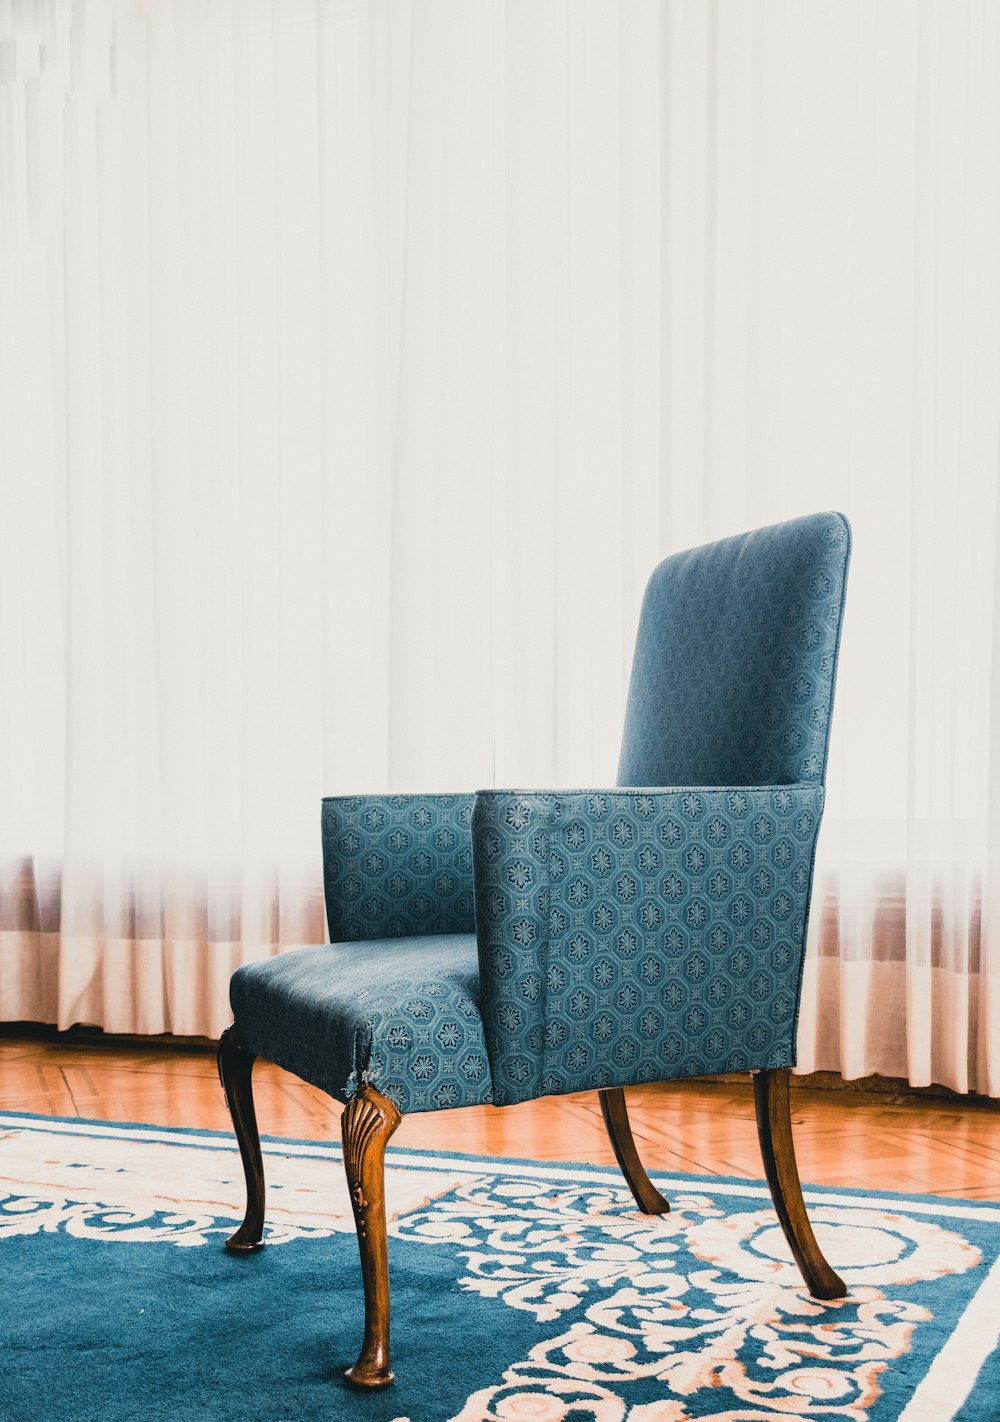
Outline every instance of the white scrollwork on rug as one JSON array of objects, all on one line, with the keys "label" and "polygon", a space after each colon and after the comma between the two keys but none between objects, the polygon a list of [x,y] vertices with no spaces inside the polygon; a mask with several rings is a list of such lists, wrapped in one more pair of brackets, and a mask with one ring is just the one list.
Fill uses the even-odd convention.
[{"label": "white scrollwork on rug", "polygon": [[980,1252],[959,1235],[930,1221],[852,1206],[814,1208],[817,1233],[850,1287],[849,1298],[821,1304],[807,1294],[769,1208],[724,1212],[710,1196],[678,1196],[668,1217],[636,1214],[624,1190],[594,1186],[540,1187],[530,1182],[484,1178],[460,1188],[432,1208],[400,1220],[395,1231],[408,1238],[454,1243],[467,1262],[463,1287],[533,1314],[539,1323],[565,1319],[566,1331],[537,1345],[505,1371],[502,1382],[473,1395],[455,1422],[625,1422],[686,1422],[687,1418],[742,1419],[837,1417],[863,1422],[879,1393],[878,1374],[909,1349],[913,1329],[932,1315],[914,1300],[888,1297],[884,1289],[961,1272],[980,1263]]},{"label": "white scrollwork on rug", "polygon": [[[127,1243],[166,1243],[183,1247],[195,1247],[218,1242],[232,1231],[232,1220],[219,1220],[214,1214],[135,1209],[70,1199],[7,1195],[0,1197],[0,1239],[6,1236],[64,1232],[78,1239],[99,1239]],[[279,1225],[268,1230],[268,1243],[282,1244],[295,1239],[327,1236],[330,1230],[303,1226]]]},{"label": "white scrollwork on rug", "polygon": [[[847,1284],[905,1285],[964,1271],[980,1262],[980,1252],[960,1236],[930,1221],[852,1205],[849,1209],[814,1206],[809,1215],[827,1254],[837,1260],[836,1266]],[[799,1276],[780,1229],[770,1208],[710,1218],[686,1229],[688,1247],[696,1257],[714,1263],[746,1279],[798,1286]]]},{"label": "white scrollwork on rug", "polygon": [[[623,1186],[518,1176],[474,1176],[390,1225],[393,1235],[419,1244],[452,1247],[465,1264],[459,1286],[558,1328],[554,1337],[542,1337],[491,1384],[471,1396],[453,1422],[690,1422],[763,1422],[793,1417],[864,1422],[880,1393],[880,1374],[910,1349],[913,1331],[933,1315],[905,1289],[974,1268],[982,1258],[974,1244],[925,1215],[891,1212],[854,1203],[815,1205],[811,1213],[821,1245],[850,1288],[849,1298],[820,1304],[806,1293],[770,1206],[738,1194],[723,1200],[700,1190],[673,1194],[668,1216],[638,1214]],[[178,1200],[176,1210],[83,1201],[55,1192],[0,1196],[0,1235],[65,1232],[79,1238],[192,1246],[218,1243],[232,1228],[232,1219]],[[327,1236],[329,1224],[276,1221],[268,1228],[268,1243]]]}]

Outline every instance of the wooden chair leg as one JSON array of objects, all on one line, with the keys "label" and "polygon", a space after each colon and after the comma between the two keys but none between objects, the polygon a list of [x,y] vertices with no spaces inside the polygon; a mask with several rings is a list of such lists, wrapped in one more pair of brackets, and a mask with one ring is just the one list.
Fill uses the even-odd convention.
[{"label": "wooden chair leg", "polygon": [[758,1070],[753,1077],[758,1134],[767,1181],[780,1224],[810,1293],[819,1300],[846,1297],[847,1288],[825,1259],[816,1240],[806,1212],[795,1158],[791,1126],[788,1068]]},{"label": "wooden chair leg", "polygon": [[390,1367],[389,1336],[390,1304],[384,1188],[384,1158],[387,1142],[402,1118],[394,1103],[370,1086],[364,1086],[346,1106],[342,1116],[343,1158],[356,1221],[365,1301],[365,1325],[363,1343],[356,1363],[345,1372],[346,1381],[357,1389],[374,1390],[388,1387],[394,1376]]},{"label": "wooden chair leg", "polygon": [[623,1088],[600,1089],[599,1095],[604,1122],[619,1165],[639,1209],[646,1214],[661,1214],[669,1211],[669,1204],[652,1184],[640,1160],[631,1131]]},{"label": "wooden chair leg", "polygon": [[226,1248],[233,1253],[252,1253],[262,1248],[265,1204],[265,1185],[263,1164],[252,1091],[252,1072],[255,1056],[243,1049],[234,1026],[222,1034],[218,1050],[218,1069],[242,1157],[247,1187],[247,1204],[244,1222],[226,1242]]}]

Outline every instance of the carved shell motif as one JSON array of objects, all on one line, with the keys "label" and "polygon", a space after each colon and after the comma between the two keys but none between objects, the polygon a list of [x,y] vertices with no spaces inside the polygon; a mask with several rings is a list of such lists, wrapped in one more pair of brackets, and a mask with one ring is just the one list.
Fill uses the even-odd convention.
[{"label": "carved shell motif", "polygon": [[356,1097],[346,1106],[342,1120],[343,1158],[359,1233],[365,1233],[365,1214],[371,1202],[365,1192],[367,1163],[374,1155],[380,1167],[385,1142],[401,1121],[400,1113],[391,1101],[373,1093],[363,1092]]}]

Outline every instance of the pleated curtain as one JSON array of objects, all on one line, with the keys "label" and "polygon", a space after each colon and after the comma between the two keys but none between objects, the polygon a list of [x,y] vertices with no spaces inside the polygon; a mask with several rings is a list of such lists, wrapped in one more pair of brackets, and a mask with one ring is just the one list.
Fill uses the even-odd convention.
[{"label": "pleated curtain", "polygon": [[323,793],[611,784],[640,597],[649,570],[667,553],[743,529],[832,506],[853,520],[855,549],[800,1032],[800,1068],[886,1074],[1000,1095],[1000,8],[986,0],[310,0],[0,1],[0,1019],[99,1024],[110,1031],[215,1035],[228,1023],[227,978],[237,962],[324,938],[318,806]]}]

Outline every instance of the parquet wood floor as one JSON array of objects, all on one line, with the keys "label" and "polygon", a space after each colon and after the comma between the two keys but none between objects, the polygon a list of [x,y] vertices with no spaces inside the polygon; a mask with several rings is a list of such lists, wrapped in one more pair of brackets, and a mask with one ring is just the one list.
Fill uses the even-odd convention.
[{"label": "parquet wood floor", "polygon": [[[797,1088],[793,1090],[793,1121],[800,1172],[805,1182],[1000,1201],[1000,1110],[997,1103]],[[181,1126],[229,1129],[229,1122],[211,1051],[201,1047],[44,1040],[0,1035],[0,1109]],[[685,1082],[634,1088],[627,1093],[634,1133],[647,1169],[759,1178],[761,1173],[750,1084]],[[595,1093],[498,1108],[482,1107],[406,1117],[393,1144],[507,1156],[615,1164]],[[340,1106],[318,1090],[263,1062],[255,1070],[255,1094],[262,1133],[315,1139],[338,1139]]]}]

